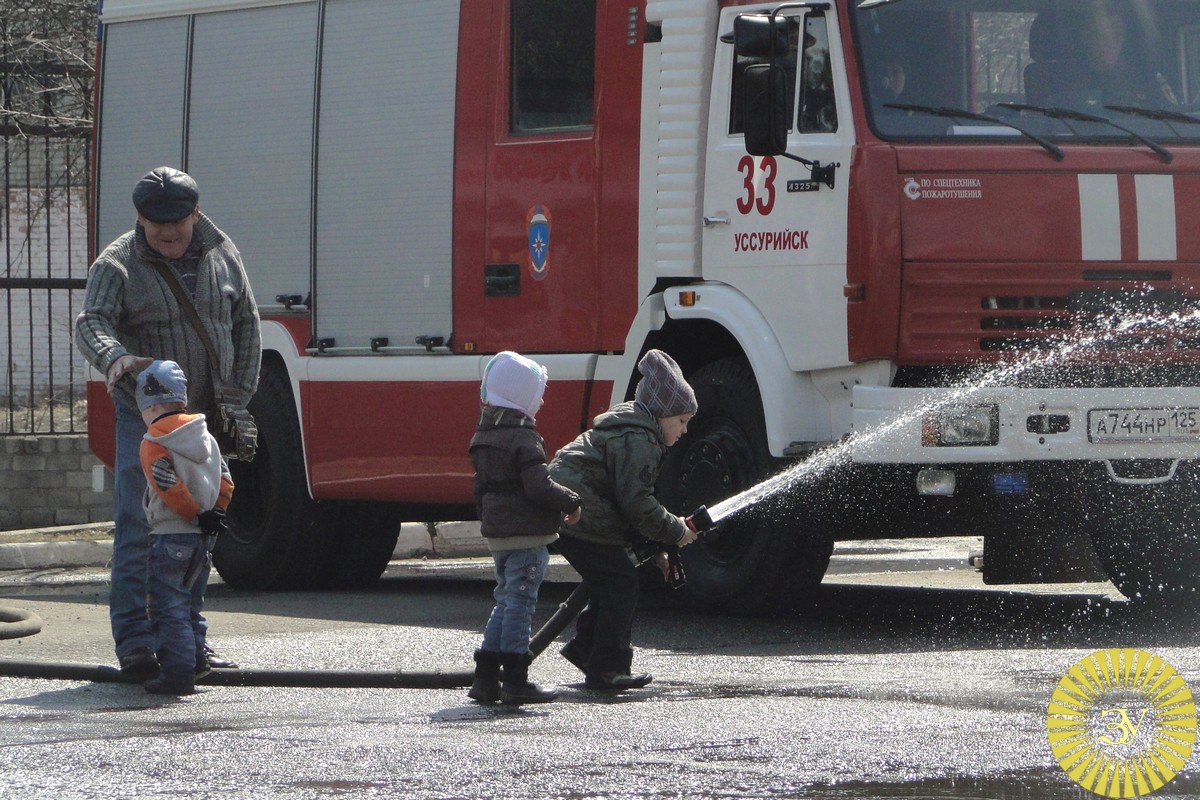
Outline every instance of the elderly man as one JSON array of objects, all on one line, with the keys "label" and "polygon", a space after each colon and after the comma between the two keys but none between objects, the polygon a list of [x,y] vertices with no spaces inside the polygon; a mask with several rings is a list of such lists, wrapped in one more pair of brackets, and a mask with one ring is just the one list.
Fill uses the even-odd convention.
[{"label": "elderly man", "polygon": [[[111,570],[110,621],[121,672],[142,681],[158,673],[157,644],[145,611],[150,530],[142,507],[146,483],[139,461],[139,445],[146,430],[133,395],[136,375],[154,360],[172,360],[181,365],[190,387],[188,409],[225,420],[229,428],[240,431],[237,457],[252,457],[256,434],[246,407],[257,386],[261,355],[258,311],[241,259],[233,242],[200,211],[198,185],[187,173],[163,166],[144,175],[133,189],[133,203],[137,212],[137,226],[111,243],[90,267],[83,309],[75,322],[75,343],[88,362],[106,377],[106,385],[116,407],[116,443],[114,489],[115,532]],[[234,663],[221,659],[206,643],[201,597],[193,598],[193,626],[196,637],[198,674],[212,667],[236,667]]]}]

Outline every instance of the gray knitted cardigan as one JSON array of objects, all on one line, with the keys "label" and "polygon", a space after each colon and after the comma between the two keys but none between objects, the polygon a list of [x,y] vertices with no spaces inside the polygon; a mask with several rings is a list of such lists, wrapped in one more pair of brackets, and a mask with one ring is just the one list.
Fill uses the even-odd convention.
[{"label": "gray knitted cardigan", "polygon": [[[240,256],[232,241],[202,213],[193,230],[202,248],[193,302],[218,355],[218,369],[210,371],[208,356],[203,343],[184,314],[170,288],[151,263],[153,259],[170,263],[147,244],[141,225],[118,238],[101,253],[90,268],[83,309],[75,321],[75,343],[88,362],[104,376],[113,362],[125,354],[177,361],[189,379],[189,410],[210,412],[214,397],[213,372],[218,376],[217,399],[244,408],[257,387],[261,357],[259,314]],[[136,412],[132,379],[127,377],[113,391],[115,401]]]}]

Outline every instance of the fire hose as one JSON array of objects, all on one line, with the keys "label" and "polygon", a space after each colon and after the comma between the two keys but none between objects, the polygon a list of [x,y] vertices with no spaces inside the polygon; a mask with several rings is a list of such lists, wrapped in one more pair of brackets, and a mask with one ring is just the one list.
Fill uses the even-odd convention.
[{"label": "fire hose", "polygon": [[[456,672],[446,671],[413,672],[393,671],[214,669],[197,681],[197,685],[317,688],[408,688],[441,689],[469,687],[473,680],[473,671]],[[86,681],[101,683],[141,683],[139,679],[123,674],[117,667],[59,662],[0,659],[0,676],[26,678]],[[536,658],[551,643],[585,606],[590,593],[585,584],[580,583],[531,639],[530,650]],[[36,620],[36,629],[19,635],[31,635],[41,629],[41,620],[26,612],[17,612]],[[0,606],[0,620],[9,621],[3,614],[4,608]]]},{"label": "fire hose", "polygon": [[41,631],[43,622],[39,616],[33,613],[7,605],[0,605],[0,639],[14,639],[33,635]]},{"label": "fire hose", "polygon": [[[450,671],[408,672],[402,671],[286,670],[240,669],[214,669],[196,681],[198,685],[316,688],[403,688],[444,689],[470,687],[474,677],[473,671],[454,672]],[[9,677],[87,681],[102,683],[141,683],[139,679],[124,674],[117,668],[107,665],[90,665],[64,662],[26,661],[0,658],[0,676]],[[530,640],[530,652],[535,658],[543,652],[584,608],[591,594],[586,583],[580,583]],[[35,614],[0,605],[0,638],[16,638],[35,634],[41,630],[42,622]],[[701,531],[713,524],[706,510],[702,505],[688,520],[693,530]]]}]

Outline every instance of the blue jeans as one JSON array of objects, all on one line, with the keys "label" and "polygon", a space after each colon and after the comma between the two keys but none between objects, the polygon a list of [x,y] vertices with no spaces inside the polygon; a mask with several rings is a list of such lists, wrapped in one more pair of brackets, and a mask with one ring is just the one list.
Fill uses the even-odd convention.
[{"label": "blue jeans", "polygon": [[[148,561],[150,548],[149,527],[144,514],[143,499],[147,486],[140,462],[140,445],[147,428],[138,413],[118,404],[116,416],[116,443],[114,481],[114,539],[111,566],[109,608],[112,633],[118,658],[128,655],[135,649],[144,647],[153,651],[157,644],[148,619],[146,605]],[[201,653],[205,643],[207,624],[200,612],[203,603],[204,585],[198,580],[192,591],[191,620],[197,653]]]},{"label": "blue jeans", "polygon": [[[162,675],[166,680],[186,683],[193,681],[197,658],[196,641],[192,624],[192,602],[193,590],[198,584],[201,596],[208,577],[205,537],[200,534],[151,534],[152,541],[149,548],[148,607],[151,623],[158,637],[156,648]],[[184,583],[191,564],[199,559],[205,560],[191,587]]]},{"label": "blue jeans", "polygon": [[532,618],[536,606],[538,591],[548,566],[549,554],[546,547],[496,551],[492,553],[495,565],[496,586],[494,596],[496,603],[485,628],[482,649],[487,651],[524,654],[529,650]]}]

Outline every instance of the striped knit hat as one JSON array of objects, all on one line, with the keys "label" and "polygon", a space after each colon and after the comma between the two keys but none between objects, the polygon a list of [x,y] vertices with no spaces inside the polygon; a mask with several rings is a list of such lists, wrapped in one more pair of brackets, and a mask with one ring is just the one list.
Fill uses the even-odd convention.
[{"label": "striped knit hat", "polygon": [[658,419],[685,414],[695,414],[699,408],[694,392],[685,379],[679,365],[668,355],[660,350],[652,349],[645,354],[638,364],[639,371],[643,376],[635,390],[635,400],[644,404]]}]

